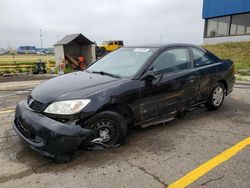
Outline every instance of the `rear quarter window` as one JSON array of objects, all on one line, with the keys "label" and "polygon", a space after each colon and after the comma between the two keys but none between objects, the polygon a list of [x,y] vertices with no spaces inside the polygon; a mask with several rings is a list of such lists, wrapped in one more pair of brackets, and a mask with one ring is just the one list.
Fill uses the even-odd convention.
[{"label": "rear quarter window", "polygon": [[191,48],[193,55],[194,66],[197,67],[199,67],[209,65],[215,63],[215,62],[210,56],[209,58],[209,54],[205,52],[204,52],[201,50],[195,48]]}]

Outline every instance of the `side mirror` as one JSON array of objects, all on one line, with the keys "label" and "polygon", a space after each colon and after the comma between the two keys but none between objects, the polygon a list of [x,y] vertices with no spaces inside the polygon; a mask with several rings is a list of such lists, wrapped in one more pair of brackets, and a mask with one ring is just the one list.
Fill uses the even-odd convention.
[{"label": "side mirror", "polygon": [[156,77],[153,71],[149,71],[141,77],[141,80],[147,81],[151,81],[155,79],[156,79]]}]

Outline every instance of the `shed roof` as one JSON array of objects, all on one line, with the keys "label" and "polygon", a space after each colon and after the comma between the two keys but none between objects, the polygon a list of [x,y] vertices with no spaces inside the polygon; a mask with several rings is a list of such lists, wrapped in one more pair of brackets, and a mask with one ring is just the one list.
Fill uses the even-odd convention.
[{"label": "shed roof", "polygon": [[67,35],[53,45],[55,46],[62,45],[66,45],[74,41],[75,42],[79,44],[80,45],[89,45],[94,44],[94,43],[80,33],[76,34]]}]

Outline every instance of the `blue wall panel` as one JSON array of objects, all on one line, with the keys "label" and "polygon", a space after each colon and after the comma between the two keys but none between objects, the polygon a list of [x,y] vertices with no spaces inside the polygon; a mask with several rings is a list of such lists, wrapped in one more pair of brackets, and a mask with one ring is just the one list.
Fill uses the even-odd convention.
[{"label": "blue wall panel", "polygon": [[248,12],[250,12],[250,0],[203,0],[203,19],[208,18],[221,16],[233,14]]}]

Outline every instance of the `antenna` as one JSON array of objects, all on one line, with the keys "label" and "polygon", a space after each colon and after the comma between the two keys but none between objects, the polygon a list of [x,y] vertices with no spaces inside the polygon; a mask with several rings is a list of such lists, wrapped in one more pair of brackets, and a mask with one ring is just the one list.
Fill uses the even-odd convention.
[{"label": "antenna", "polygon": [[42,29],[40,29],[40,36],[41,48],[43,48],[43,40]]}]

